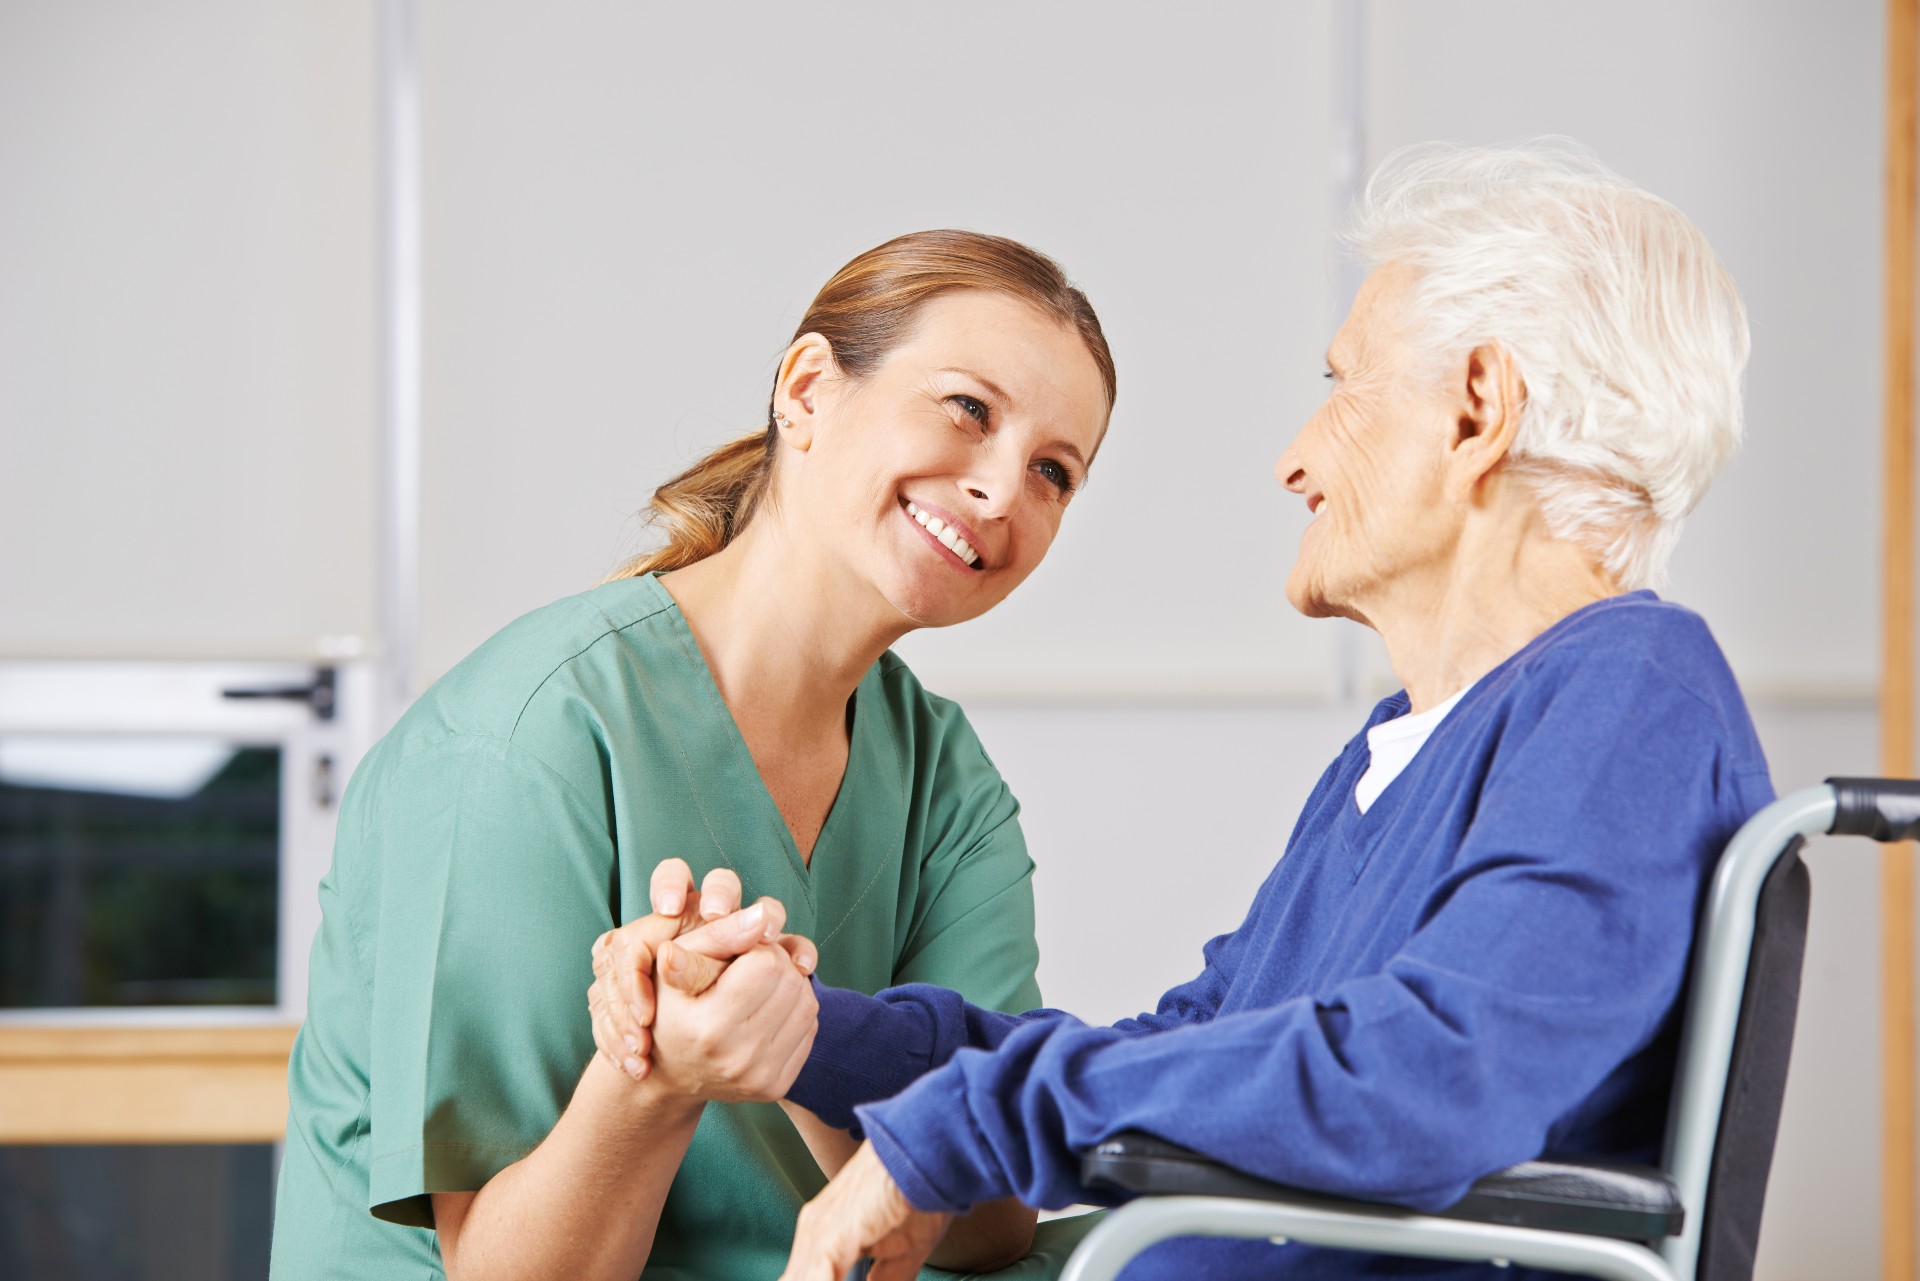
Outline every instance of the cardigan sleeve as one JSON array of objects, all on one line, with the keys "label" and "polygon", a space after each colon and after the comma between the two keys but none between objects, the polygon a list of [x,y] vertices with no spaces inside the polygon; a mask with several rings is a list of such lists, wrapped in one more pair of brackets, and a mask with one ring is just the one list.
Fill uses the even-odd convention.
[{"label": "cardigan sleeve", "polygon": [[[1016,1015],[976,1006],[949,989],[926,984],[905,984],[870,995],[822,984],[813,983],[819,1004],[818,1030],[808,1058],[787,1097],[833,1126],[865,1135],[855,1111],[859,1105],[893,1097],[928,1071],[948,1063],[962,1048],[993,1050],[1019,1028],[1070,1018],[1058,1010],[1038,1009]],[[1235,950],[1233,934],[1216,937],[1204,948],[1206,967],[1197,978],[1166,993],[1156,1010],[1113,1025],[1120,1034],[1137,1035],[1210,1020],[1226,988],[1225,970]]]},{"label": "cardigan sleeve", "polygon": [[1125,1129],[1143,1129],[1279,1183],[1433,1209],[1452,1203],[1476,1177],[1539,1154],[1559,1120],[1594,1093],[1618,1066],[1646,1048],[1671,1015],[1683,981],[1695,909],[1708,867],[1766,784],[1736,787],[1725,777],[1722,718],[1656,662],[1587,662],[1529,686],[1487,757],[1470,824],[1425,897],[1419,926],[1382,967],[1315,991],[1142,1035],[1056,1018],[1009,1028],[992,1049],[964,1049],[895,1098],[858,1109],[869,1138],[911,1202],[923,1209],[955,1210],[1009,1194],[1043,1207],[1099,1199],[1079,1184],[1076,1151]]}]

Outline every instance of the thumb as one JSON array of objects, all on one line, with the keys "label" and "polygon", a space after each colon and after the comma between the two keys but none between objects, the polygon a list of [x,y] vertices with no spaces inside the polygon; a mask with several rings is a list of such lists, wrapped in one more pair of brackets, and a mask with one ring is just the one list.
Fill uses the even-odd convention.
[{"label": "thumb", "polygon": [[689,996],[697,996],[708,990],[717,980],[726,967],[726,963],[689,950],[671,941],[661,945],[657,962],[659,978],[666,984]]}]

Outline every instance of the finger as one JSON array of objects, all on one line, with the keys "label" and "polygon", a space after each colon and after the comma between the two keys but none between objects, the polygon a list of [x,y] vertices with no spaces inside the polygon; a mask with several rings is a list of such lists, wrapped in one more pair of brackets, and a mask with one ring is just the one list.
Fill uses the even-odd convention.
[{"label": "finger", "polygon": [[691,869],[683,859],[672,857],[663,860],[655,866],[650,878],[649,897],[652,911],[661,915],[677,917],[682,913],[694,883]]},{"label": "finger", "polygon": [[619,1066],[623,1056],[615,1051],[620,1042],[618,1036],[606,1014],[601,986],[597,982],[588,988],[588,1005],[592,1030],[597,1052],[604,1056],[610,1065]]},{"label": "finger", "polygon": [[620,984],[622,994],[632,1008],[634,1019],[639,1026],[651,1025],[654,1015],[656,995],[651,978],[660,946],[677,934],[682,927],[681,919],[654,914],[629,923],[616,932],[608,952],[610,967]]},{"label": "finger", "polygon": [[710,989],[727,967],[724,962],[669,942],[662,946],[657,963],[657,973],[662,982],[689,996],[698,996]]},{"label": "finger", "polygon": [[709,872],[702,882],[700,905],[700,916],[706,920],[713,920],[737,911],[742,900],[743,890],[739,876],[730,869],[720,868]]},{"label": "finger", "polygon": [[623,930],[615,940],[608,969],[609,995],[615,1005],[622,1007],[633,1025],[645,1026],[651,1023],[653,1016],[653,994],[650,976],[654,955],[651,948],[634,940],[630,932]]},{"label": "finger", "polygon": [[793,934],[782,934],[776,941],[781,948],[787,951],[795,966],[803,976],[812,976],[818,967],[818,951],[814,943],[805,936]]},{"label": "finger", "polygon": [[815,1234],[807,1232],[803,1228],[796,1238],[787,1266],[779,1281],[841,1281],[859,1259],[858,1248],[843,1242],[831,1242],[814,1239]]},{"label": "finger", "polygon": [[762,898],[749,908],[709,922],[673,940],[678,948],[718,960],[725,960],[742,955],[756,946],[777,936],[786,916],[784,906],[774,899]]},{"label": "finger", "polygon": [[617,1017],[618,1006],[610,1008],[602,984],[596,983],[589,990],[588,1003],[596,1048],[614,1066],[636,1081],[644,1079],[650,1069],[648,1057],[650,1037],[643,1028],[637,1032],[622,1030]]},{"label": "finger", "polygon": [[805,1066],[817,1035],[817,1018],[811,1014],[801,1015],[800,1026],[791,1029],[787,1043],[791,1046],[776,1076],[772,1092],[776,1098],[784,1098]]},{"label": "finger", "polygon": [[611,1062],[635,1080],[643,1079],[647,1072],[651,1035],[633,1019],[631,1009],[625,1000],[617,994],[610,978],[595,985],[595,996],[590,996],[589,1005],[594,1012],[595,1039],[607,1052]]}]

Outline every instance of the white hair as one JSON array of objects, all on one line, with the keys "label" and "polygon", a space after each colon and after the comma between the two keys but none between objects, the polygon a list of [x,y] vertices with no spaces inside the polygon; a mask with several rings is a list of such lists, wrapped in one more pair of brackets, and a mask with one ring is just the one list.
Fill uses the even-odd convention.
[{"label": "white hair", "polygon": [[1397,151],[1375,172],[1344,236],[1370,266],[1405,263],[1418,274],[1409,305],[1410,341],[1436,359],[1451,362],[1490,340],[1507,350],[1525,386],[1525,403],[1506,467],[1531,482],[1550,532],[1587,549],[1628,589],[1661,585],[1683,523],[1742,437],[1742,376],[1749,353],[1748,326],[1738,291],[1699,230],[1679,210],[1622,179],[1568,139],[1543,139],[1499,150],[1428,144]]}]

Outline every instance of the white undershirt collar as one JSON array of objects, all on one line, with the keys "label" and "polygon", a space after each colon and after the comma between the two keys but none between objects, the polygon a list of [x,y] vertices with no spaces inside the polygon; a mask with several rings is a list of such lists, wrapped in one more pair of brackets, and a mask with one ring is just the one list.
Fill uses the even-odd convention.
[{"label": "white undershirt collar", "polygon": [[1356,785],[1354,796],[1358,810],[1364,815],[1384,790],[1410,764],[1429,737],[1469,689],[1470,684],[1439,704],[1420,713],[1404,715],[1381,723],[1367,730],[1370,760],[1368,767]]}]

